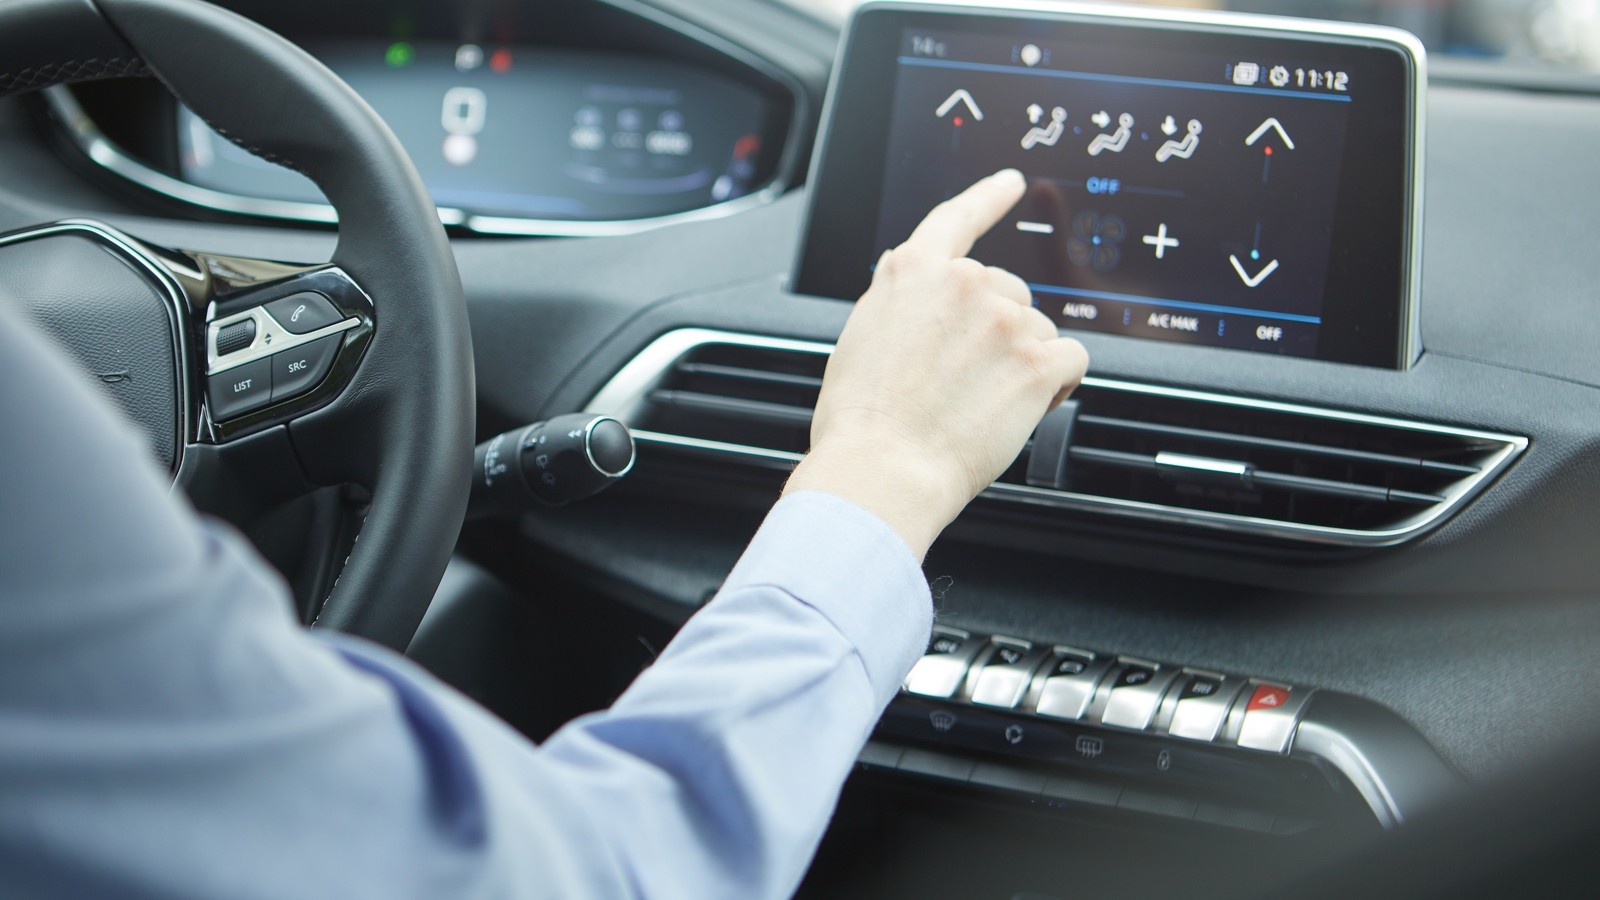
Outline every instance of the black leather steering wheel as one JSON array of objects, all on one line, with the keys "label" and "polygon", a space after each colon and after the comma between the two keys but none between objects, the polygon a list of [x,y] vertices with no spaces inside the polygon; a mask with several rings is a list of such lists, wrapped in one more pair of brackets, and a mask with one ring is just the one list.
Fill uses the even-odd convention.
[{"label": "black leather steering wheel", "polygon": [[[443,573],[465,512],[473,441],[474,392],[472,352],[465,306],[452,252],[426,189],[396,138],[370,107],[328,69],[284,39],[235,14],[196,0],[5,0],[0,3],[0,96],[88,79],[146,74],[159,78],[179,99],[222,134],[254,153],[300,171],[317,183],[338,213],[340,234],[330,267],[299,269],[183,257],[141,245],[121,249],[146,265],[127,265],[124,278],[180,283],[187,295],[171,323],[178,365],[179,441],[200,452],[185,455],[185,466],[214,465],[238,438],[274,434],[312,485],[358,484],[371,495],[354,547],[315,622],[402,648],[408,643]],[[336,276],[352,282],[361,307],[338,304],[351,329],[340,333],[337,360],[322,386],[296,403],[274,404],[230,425],[206,399],[207,350],[215,357],[216,316],[327,282]],[[51,274],[65,290],[74,272]]]}]

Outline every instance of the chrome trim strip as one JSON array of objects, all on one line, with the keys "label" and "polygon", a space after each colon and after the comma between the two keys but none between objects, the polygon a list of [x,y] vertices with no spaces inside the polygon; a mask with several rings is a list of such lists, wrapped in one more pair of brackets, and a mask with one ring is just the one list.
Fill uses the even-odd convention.
[{"label": "chrome trim strip", "polygon": [[[992,5],[975,6],[968,0],[867,0],[858,7],[845,26],[834,61],[813,152],[813,185],[826,169],[826,151],[833,123],[839,72],[849,50],[858,16],[876,9],[914,13],[969,13],[974,15],[1020,17],[1039,14],[1053,19],[1089,18],[1151,24],[1185,24],[1281,35],[1329,38],[1390,44],[1408,55],[1411,62],[1411,104],[1415,112],[1408,165],[1413,186],[1407,201],[1407,261],[1403,273],[1404,312],[1399,343],[1399,370],[1409,369],[1421,357],[1420,308],[1422,267],[1427,54],[1422,42],[1409,32],[1385,26],[1222,11],[1071,2],[1067,0],[998,0]],[[809,223],[814,213],[817,190],[808,190],[802,225]],[[791,271],[798,272],[805,247],[803,238],[797,245]]]},{"label": "chrome trim strip", "polygon": [[1158,469],[1165,467],[1219,475],[1228,475],[1242,480],[1249,475],[1251,466],[1243,462],[1224,460],[1165,451],[1156,453],[1155,462]]},{"label": "chrome trim strip", "polygon": [[798,463],[803,457],[801,453],[727,444],[720,442],[633,428],[631,432],[636,442],[718,453],[734,452],[741,456],[748,457],[763,464],[771,464],[775,468],[787,469]]},{"label": "chrome trim strip", "polygon": [[[321,338],[357,327],[362,320],[352,317],[304,334],[295,334],[283,328],[261,305],[240,313],[216,320],[208,324],[206,335],[207,350],[207,375],[213,375],[304,345]],[[223,327],[249,319],[254,319],[257,325],[256,336],[247,348],[228,354],[226,361],[220,361],[216,351],[218,333]]]},{"label": "chrome trim strip", "polygon": [[219,211],[330,224],[336,223],[337,217],[332,205],[236,196],[193,185],[151,168],[128,156],[109,140],[85,112],[66,86],[56,86],[44,90],[42,94],[50,110],[63,125],[74,142],[93,162],[127,180],[170,198]]},{"label": "chrome trim strip", "polygon": [[161,261],[151,254],[134,238],[111,226],[90,219],[66,219],[51,224],[33,227],[0,235],[0,247],[56,235],[76,233],[84,234],[102,241],[150,277],[157,284],[168,303],[174,343],[173,347],[178,405],[172,473],[175,488],[177,473],[181,470],[187,445],[194,431],[194,410],[191,392],[191,372],[188,342],[188,320],[191,314],[187,295],[178,281]]},{"label": "chrome trim strip", "polygon": [[1292,756],[1312,756],[1328,762],[1349,780],[1385,829],[1392,829],[1432,807],[1459,794],[1466,785],[1418,732],[1399,715],[1373,702],[1352,695],[1320,691],[1308,702],[1289,748]]},{"label": "chrome trim strip", "polygon": [[[1524,437],[1327,409],[1122,381],[1091,376],[1082,382],[1089,387],[1438,434],[1501,444],[1477,474],[1460,480],[1445,493],[1445,501],[1428,508],[1390,528],[1370,531],[1304,524],[1196,510],[1012,484],[993,484],[982,493],[988,499],[1045,507],[1090,512],[1268,538],[1286,538],[1328,545],[1374,547],[1393,545],[1415,537],[1454,513],[1525,450],[1530,442]],[[832,344],[688,327],[663,334],[644,348],[601,388],[584,408],[585,412],[611,415],[626,423],[637,421],[654,389],[684,354],[702,345],[719,344],[824,355],[832,353]],[[737,457],[786,468],[802,458],[801,454],[635,429],[634,435],[642,443],[666,445],[713,455]]]}]

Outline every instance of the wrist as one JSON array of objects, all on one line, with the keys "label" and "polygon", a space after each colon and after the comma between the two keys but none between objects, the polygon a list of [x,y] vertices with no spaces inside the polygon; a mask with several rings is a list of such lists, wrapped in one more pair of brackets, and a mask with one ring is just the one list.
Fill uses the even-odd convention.
[{"label": "wrist", "polygon": [[951,487],[956,480],[931,461],[915,457],[897,458],[879,448],[848,448],[836,443],[814,448],[797,466],[783,489],[784,496],[804,490],[818,490],[836,495],[873,513],[900,535],[916,558],[921,559],[936,538],[962,508],[968,498],[956,498]]}]

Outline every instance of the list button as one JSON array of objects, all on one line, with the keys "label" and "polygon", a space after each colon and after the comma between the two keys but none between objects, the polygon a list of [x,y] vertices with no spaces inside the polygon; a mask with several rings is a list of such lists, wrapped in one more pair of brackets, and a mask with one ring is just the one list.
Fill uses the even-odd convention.
[{"label": "list button", "polygon": [[267,405],[272,399],[272,365],[270,360],[262,359],[212,375],[207,379],[207,392],[212,418],[219,421],[235,417]]}]

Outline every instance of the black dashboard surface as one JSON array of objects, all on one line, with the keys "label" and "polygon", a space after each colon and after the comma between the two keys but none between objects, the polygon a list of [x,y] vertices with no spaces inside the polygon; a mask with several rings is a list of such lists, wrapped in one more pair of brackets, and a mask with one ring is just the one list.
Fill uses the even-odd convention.
[{"label": "black dashboard surface", "polygon": [[[1089,528],[1025,530],[991,508],[976,507],[929,556],[928,575],[952,577],[943,615],[958,625],[1186,662],[1348,691],[1390,706],[1419,728],[1454,766],[1481,778],[1588,734],[1600,692],[1594,636],[1600,633],[1600,364],[1590,245],[1600,233],[1600,212],[1591,201],[1600,183],[1586,150],[1600,138],[1600,97],[1439,82],[1430,91],[1421,360],[1405,373],[1086,334],[1095,374],[1528,435],[1531,447],[1506,476],[1442,529],[1399,549],[1311,558],[1126,539]],[[850,312],[846,303],[794,295],[785,290],[804,215],[803,190],[733,216],[618,237],[560,240],[463,238],[454,242],[475,330],[480,434],[582,407],[618,368],[657,335],[688,325],[829,342]],[[759,520],[761,492],[722,491],[703,471],[678,480],[649,478],[580,507],[525,517],[518,534],[524,551],[667,617],[682,616],[714,588]],[[94,215],[147,240],[173,246],[294,260],[326,260],[332,234],[262,223],[200,222],[105,183],[57,140],[32,103],[0,102],[0,230],[73,215]],[[713,4],[727,16],[683,2],[677,12],[715,28],[819,90],[830,47],[826,28],[775,29],[742,4]],[[468,531],[462,549],[470,555],[478,532]]]}]

